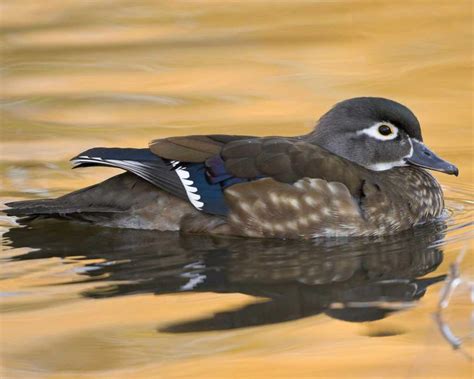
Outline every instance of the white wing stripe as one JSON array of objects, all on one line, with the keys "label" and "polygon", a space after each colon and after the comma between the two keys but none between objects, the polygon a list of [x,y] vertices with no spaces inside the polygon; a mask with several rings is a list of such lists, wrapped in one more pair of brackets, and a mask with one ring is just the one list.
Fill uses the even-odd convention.
[{"label": "white wing stripe", "polygon": [[196,209],[201,210],[204,204],[201,200],[201,196],[197,193],[198,189],[192,185],[195,183],[189,179],[190,175],[186,169],[179,166],[180,162],[178,161],[171,161],[172,166],[174,167],[177,174],[185,190],[189,200]]}]

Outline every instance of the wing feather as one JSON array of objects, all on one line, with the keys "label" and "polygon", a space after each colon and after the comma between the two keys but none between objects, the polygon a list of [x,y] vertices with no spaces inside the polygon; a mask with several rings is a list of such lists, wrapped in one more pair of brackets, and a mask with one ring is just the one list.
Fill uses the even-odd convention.
[{"label": "wing feather", "polygon": [[150,143],[149,147],[152,152],[162,158],[183,162],[198,163],[204,162],[208,159],[221,153],[223,146],[230,142],[243,139],[255,138],[256,137],[242,136],[210,135],[194,135],[192,136],[172,137],[154,140]]}]

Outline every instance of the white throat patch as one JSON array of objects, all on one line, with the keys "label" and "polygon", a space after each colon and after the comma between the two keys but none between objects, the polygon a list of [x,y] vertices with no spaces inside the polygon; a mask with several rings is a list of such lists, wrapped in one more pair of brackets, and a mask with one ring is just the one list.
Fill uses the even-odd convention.
[{"label": "white throat patch", "polygon": [[374,171],[385,171],[395,167],[402,167],[407,165],[406,161],[403,158],[402,160],[390,162],[383,162],[370,165],[365,168],[367,168]]}]

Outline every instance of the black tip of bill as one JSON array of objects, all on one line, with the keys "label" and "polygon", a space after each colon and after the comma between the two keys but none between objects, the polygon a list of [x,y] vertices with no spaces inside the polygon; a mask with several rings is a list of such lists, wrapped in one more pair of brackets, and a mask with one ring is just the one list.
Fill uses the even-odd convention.
[{"label": "black tip of bill", "polygon": [[407,162],[410,164],[428,169],[437,171],[452,175],[459,176],[459,171],[457,167],[449,162],[440,158],[433,152],[421,142],[416,140],[412,140],[413,148],[413,152],[411,157],[407,158]]}]

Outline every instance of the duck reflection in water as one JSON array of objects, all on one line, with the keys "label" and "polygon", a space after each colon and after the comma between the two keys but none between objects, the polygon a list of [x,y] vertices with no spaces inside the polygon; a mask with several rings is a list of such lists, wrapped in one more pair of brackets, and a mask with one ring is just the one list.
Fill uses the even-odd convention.
[{"label": "duck reflection in water", "polygon": [[[160,331],[176,333],[232,329],[284,322],[320,314],[351,322],[361,322],[381,319],[393,312],[413,306],[425,293],[429,286],[444,279],[444,275],[421,278],[438,268],[443,258],[441,247],[446,227],[442,222],[426,225],[392,236],[374,239],[363,238],[315,240],[311,241],[255,240],[201,236],[182,236],[177,233],[136,230],[120,230],[47,220],[34,223],[24,228],[12,228],[5,236],[7,244],[15,248],[28,247],[36,250],[13,258],[22,260],[83,255],[87,259],[103,259],[102,263],[87,264],[80,274],[100,283],[95,289],[83,293],[85,297],[99,298],[144,293],[164,294],[186,292],[242,293],[268,299],[228,311],[217,313],[208,318],[187,321],[165,326]],[[105,281],[124,282],[108,286]]]}]

